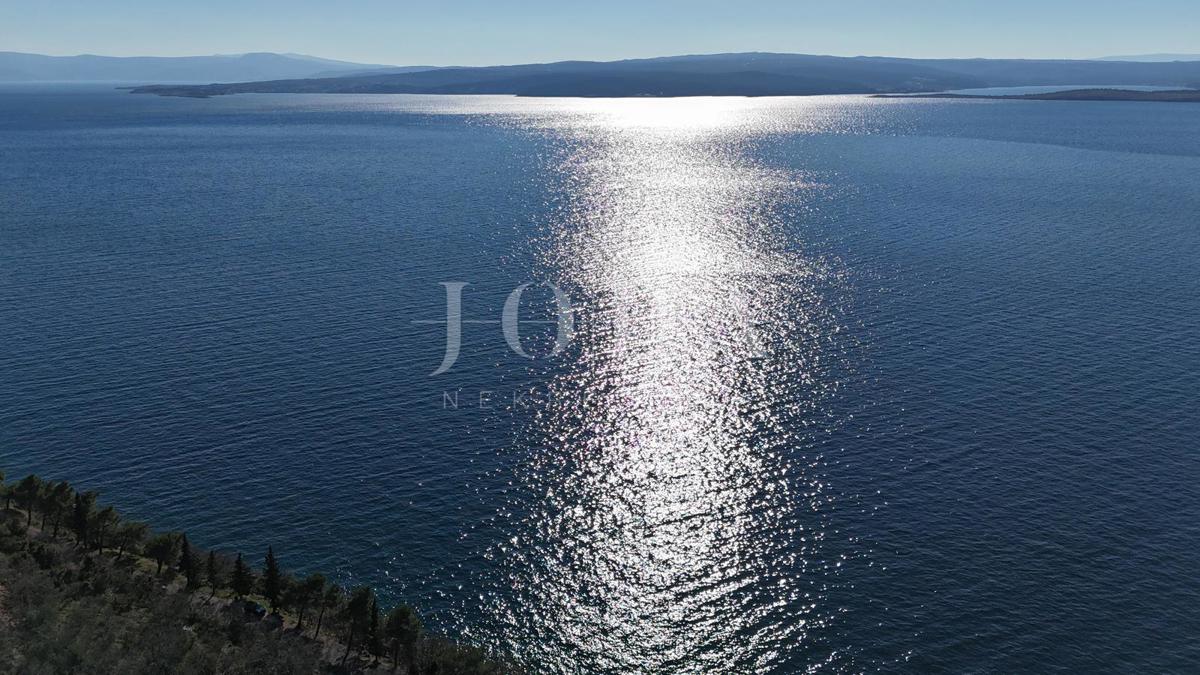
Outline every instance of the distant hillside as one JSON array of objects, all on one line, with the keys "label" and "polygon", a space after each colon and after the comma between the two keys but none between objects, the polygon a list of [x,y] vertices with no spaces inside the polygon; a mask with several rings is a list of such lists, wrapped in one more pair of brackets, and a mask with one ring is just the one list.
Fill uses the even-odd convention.
[{"label": "distant hillside", "polygon": [[310,77],[315,79],[333,77],[342,77],[365,76],[389,74],[402,74],[439,69],[439,66],[433,66],[423,65],[421,66],[396,66],[370,67],[358,69],[344,70],[329,70],[315,73]]},{"label": "distant hillside", "polygon": [[1097,60],[1106,61],[1148,62],[1194,61],[1200,61],[1200,54],[1169,54],[1162,53],[1158,54],[1130,55],[1104,57]]},{"label": "distant hillside", "polygon": [[352,63],[294,54],[259,53],[186,57],[113,57],[89,55],[71,56],[51,56],[0,51],[0,81],[77,81],[176,82],[221,82],[333,76],[348,73],[361,73],[390,66]]},{"label": "distant hillside", "polygon": [[197,97],[239,93],[409,93],[432,94],[508,94],[526,96],[603,96],[786,95],[927,92],[966,88],[1035,85],[1142,85],[1191,87],[1200,84],[1200,63],[1142,63],[1095,61],[954,59],[928,60],[879,57],[838,57],[789,54],[749,53],[741,54],[697,55],[605,62],[570,61],[554,63],[468,68],[445,68],[405,73],[367,73],[343,77],[283,78],[264,81],[196,86],[152,86],[137,88],[134,92]]}]

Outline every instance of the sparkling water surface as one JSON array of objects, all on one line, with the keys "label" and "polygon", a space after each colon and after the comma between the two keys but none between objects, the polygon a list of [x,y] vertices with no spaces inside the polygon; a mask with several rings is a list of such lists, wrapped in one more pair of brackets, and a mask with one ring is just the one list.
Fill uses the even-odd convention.
[{"label": "sparkling water surface", "polygon": [[[199,100],[135,96],[101,87],[25,86],[0,90],[0,466],[94,486],[130,516],[186,531],[201,545],[258,556],[272,543],[286,567],[375,585],[387,599],[415,603],[437,629],[509,655],[536,672],[1188,671],[1200,660],[1200,413],[1200,107],[1191,104],[905,100],[857,97],[591,100],[476,97],[248,95]],[[552,324],[522,324],[530,360],[508,349],[498,321],[508,294],[528,282],[523,318],[548,321],[554,283],[572,300],[575,336],[564,352],[549,355]],[[465,324],[463,351],[450,371],[434,377],[446,345],[446,281],[466,281]]]}]

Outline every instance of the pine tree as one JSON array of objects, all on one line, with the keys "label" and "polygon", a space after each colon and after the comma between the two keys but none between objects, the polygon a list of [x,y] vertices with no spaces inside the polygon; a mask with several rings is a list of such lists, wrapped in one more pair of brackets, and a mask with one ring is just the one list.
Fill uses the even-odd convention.
[{"label": "pine tree", "polygon": [[98,512],[92,517],[93,523],[89,527],[90,531],[94,533],[94,542],[99,551],[103,552],[105,540],[105,534],[115,527],[119,521],[119,517],[114,507],[110,506],[106,506]]},{"label": "pine tree", "polygon": [[117,539],[118,551],[118,559],[121,559],[127,550],[135,550],[142,541],[144,541],[148,533],[148,526],[144,523],[131,521],[127,521],[122,523],[117,529],[115,535]]},{"label": "pine tree", "polygon": [[219,588],[223,586],[223,577],[217,559],[215,552],[210,551],[207,558],[206,569],[206,579],[212,589],[208,600],[212,600]]},{"label": "pine tree", "polygon": [[343,594],[341,587],[336,584],[329,584],[320,600],[320,610],[318,618],[317,626],[314,633],[314,639],[319,638],[322,627],[325,614],[327,610],[336,609],[341,603]]},{"label": "pine tree", "polygon": [[251,592],[253,585],[253,578],[250,571],[244,562],[240,552],[236,559],[232,579],[231,586],[236,598],[240,600],[245,596]]},{"label": "pine tree", "polygon": [[89,527],[92,517],[96,496],[94,492],[76,493],[74,503],[72,515],[72,529],[79,545],[86,547],[89,539]]},{"label": "pine tree", "polygon": [[349,630],[346,645],[346,650],[341,661],[344,663],[354,645],[355,635],[361,635],[366,631],[370,616],[370,607],[375,598],[371,587],[362,586],[354,590],[349,599],[345,610],[347,623]]},{"label": "pine tree", "polygon": [[186,534],[180,535],[180,546],[181,550],[179,562],[179,571],[184,575],[186,582],[186,586],[189,590],[194,588],[198,585],[199,571],[199,561],[191,546]]},{"label": "pine tree", "polygon": [[156,574],[161,575],[163,567],[173,561],[176,551],[177,541],[175,537],[169,534],[160,534],[151,538],[146,544],[145,551],[147,555],[157,562],[157,569]]},{"label": "pine tree", "polygon": [[297,631],[302,631],[304,618],[306,611],[312,604],[321,602],[324,595],[326,583],[325,577],[317,572],[310,575],[297,585],[294,606],[298,611]]},{"label": "pine tree", "polygon": [[67,481],[62,481],[55,484],[53,495],[53,536],[57,538],[60,525],[68,511],[72,508],[75,494],[71,485]]},{"label": "pine tree", "polygon": [[40,529],[44,532],[46,528],[47,520],[54,514],[56,507],[55,497],[57,484],[53,482],[42,483],[37,496],[37,507],[41,514]]},{"label": "pine tree", "polygon": [[380,622],[378,603],[376,598],[372,598],[370,612],[370,622],[367,635],[368,639],[368,646],[370,653],[376,661],[383,654],[383,643]]},{"label": "pine tree", "polygon": [[409,673],[414,672],[416,652],[416,645],[423,629],[419,616],[409,606],[400,606],[390,611],[386,624],[386,634],[392,645],[393,670],[398,666],[402,647],[407,660],[407,669]]},{"label": "pine tree", "polygon": [[282,593],[282,587],[281,572],[277,561],[273,552],[273,547],[269,547],[264,566],[263,588],[264,596],[268,599],[272,613],[277,613]]},{"label": "pine tree", "polygon": [[32,523],[33,514],[41,489],[41,480],[36,476],[31,474],[22,480],[16,487],[16,495],[18,502],[27,512],[26,530],[28,530]]}]

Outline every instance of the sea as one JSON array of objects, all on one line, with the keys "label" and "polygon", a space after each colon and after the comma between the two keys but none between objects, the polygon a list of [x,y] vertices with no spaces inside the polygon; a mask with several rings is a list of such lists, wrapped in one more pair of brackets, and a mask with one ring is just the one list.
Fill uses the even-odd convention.
[{"label": "sea", "polygon": [[852,96],[793,98],[547,99],[491,96],[247,95],[199,99],[133,95],[112,85],[0,85],[0,466],[12,481],[29,472],[96,491],[126,517],[188,534],[194,544],[261,560],[268,547],[297,575],[317,571],[418,608],[430,628],[544,673],[1196,672],[1200,660],[1200,105],[1183,103],[889,99]]}]

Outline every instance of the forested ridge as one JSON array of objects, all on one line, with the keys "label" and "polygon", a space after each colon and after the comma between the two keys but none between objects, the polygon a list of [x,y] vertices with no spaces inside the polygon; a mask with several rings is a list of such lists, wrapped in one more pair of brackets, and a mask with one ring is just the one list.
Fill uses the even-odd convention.
[{"label": "forested ridge", "polygon": [[100,505],[97,492],[78,490],[66,482],[45,481],[34,475],[7,484],[0,471],[0,664],[0,672],[27,675],[62,674],[338,673],[485,674],[514,672],[514,668],[475,649],[429,633],[415,610],[407,605],[383,608],[372,587],[342,588],[317,572],[299,578],[286,572],[274,548],[268,545],[258,564],[242,554],[200,550],[182,532],[154,532],[147,524],[123,518],[112,505]]}]

